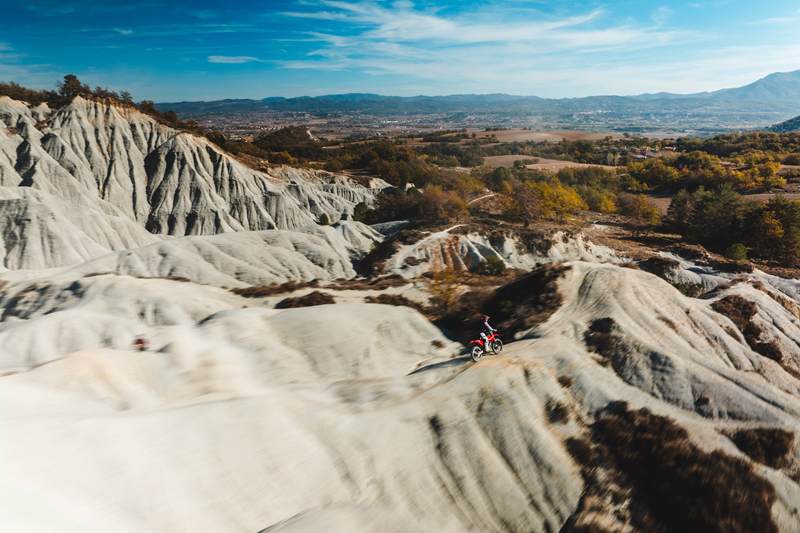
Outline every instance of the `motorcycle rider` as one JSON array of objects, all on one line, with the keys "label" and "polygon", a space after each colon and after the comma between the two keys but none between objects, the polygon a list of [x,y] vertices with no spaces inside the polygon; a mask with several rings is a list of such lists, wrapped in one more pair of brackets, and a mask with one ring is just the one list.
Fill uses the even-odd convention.
[{"label": "motorcycle rider", "polygon": [[484,343],[484,349],[488,351],[491,347],[488,339],[488,335],[498,330],[494,328],[489,324],[490,315],[483,315],[483,327],[480,336]]}]

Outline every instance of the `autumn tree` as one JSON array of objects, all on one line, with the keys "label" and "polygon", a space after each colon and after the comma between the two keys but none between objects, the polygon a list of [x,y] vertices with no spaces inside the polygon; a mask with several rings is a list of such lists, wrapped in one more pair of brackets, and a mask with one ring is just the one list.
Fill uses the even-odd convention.
[{"label": "autumn tree", "polygon": [[640,194],[622,194],[619,198],[619,212],[622,214],[631,218],[640,225],[651,226],[658,224],[661,219],[661,214],[657,207],[651,202],[647,196]]},{"label": "autumn tree", "polygon": [[442,221],[452,221],[464,218],[468,212],[467,205],[463,198],[455,191],[446,191],[437,185],[430,185],[424,190],[420,199],[419,208],[419,216],[424,219]]},{"label": "autumn tree", "polygon": [[444,314],[453,308],[456,303],[460,290],[458,276],[452,268],[434,272],[428,283],[428,290],[431,295],[430,302],[432,307],[440,314]]},{"label": "autumn tree", "polygon": [[518,182],[512,192],[516,214],[528,225],[535,219],[549,219],[563,222],[566,216],[588,208],[587,204],[574,188],[563,185],[556,177],[546,181],[538,181],[526,180]]}]

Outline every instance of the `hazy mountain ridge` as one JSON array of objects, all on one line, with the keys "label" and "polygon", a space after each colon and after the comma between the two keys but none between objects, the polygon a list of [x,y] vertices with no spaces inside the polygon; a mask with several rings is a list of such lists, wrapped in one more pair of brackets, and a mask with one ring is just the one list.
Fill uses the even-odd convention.
[{"label": "hazy mountain ridge", "polygon": [[374,114],[407,114],[460,112],[509,113],[513,112],[534,114],[603,112],[626,113],[661,112],[692,112],[713,109],[726,112],[742,112],[785,113],[800,112],[800,70],[792,72],[772,74],[745,86],[709,92],[689,94],[658,93],[629,96],[602,95],[576,98],[550,99],[533,96],[521,96],[505,94],[469,94],[442,96],[422,96],[402,97],[360,93],[289,98],[271,97],[260,100],[227,100],[207,102],[178,102],[157,104],[160,109],[170,109],[186,116],[200,116],[205,114],[262,111],[268,110],[286,112],[329,113],[357,111]]}]

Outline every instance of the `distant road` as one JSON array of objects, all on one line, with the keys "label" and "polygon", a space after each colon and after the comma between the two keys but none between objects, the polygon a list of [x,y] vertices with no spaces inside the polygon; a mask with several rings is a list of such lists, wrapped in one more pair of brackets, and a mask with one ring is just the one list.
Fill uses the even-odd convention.
[{"label": "distant road", "polygon": [[484,199],[492,197],[496,195],[496,193],[489,193],[469,201],[467,205],[471,205],[475,203]]}]

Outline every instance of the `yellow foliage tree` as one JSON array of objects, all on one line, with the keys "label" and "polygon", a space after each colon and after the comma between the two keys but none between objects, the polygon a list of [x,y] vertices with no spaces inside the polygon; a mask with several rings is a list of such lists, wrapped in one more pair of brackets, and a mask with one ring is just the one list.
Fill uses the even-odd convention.
[{"label": "yellow foliage tree", "polygon": [[536,218],[552,219],[562,222],[567,215],[588,209],[587,204],[574,188],[562,184],[558,179],[553,178],[547,182],[539,181],[525,181],[518,184],[514,191],[515,206],[517,211],[527,223]]},{"label": "yellow foliage tree", "polygon": [[428,289],[431,296],[430,302],[435,309],[441,313],[445,313],[455,305],[460,290],[458,277],[452,269],[447,269],[434,273],[428,284]]}]

